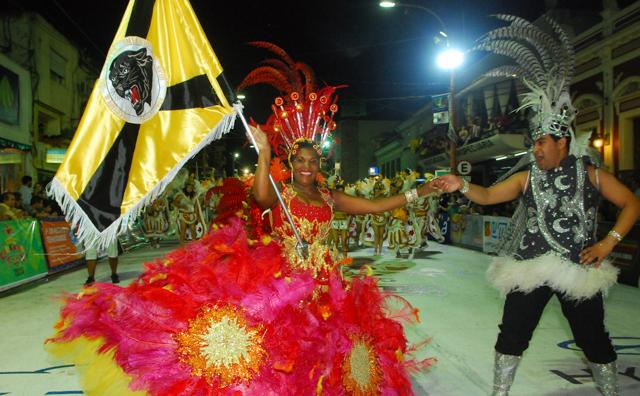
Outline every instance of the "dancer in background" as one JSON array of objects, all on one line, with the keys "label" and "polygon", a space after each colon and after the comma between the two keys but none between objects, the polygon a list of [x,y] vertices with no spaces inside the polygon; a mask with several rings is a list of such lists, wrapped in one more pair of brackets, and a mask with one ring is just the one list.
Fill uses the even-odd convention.
[{"label": "dancer in background", "polygon": [[[338,246],[340,246],[340,250],[342,254],[342,258],[345,259],[348,257],[348,236],[350,217],[347,213],[335,210],[333,215],[332,226],[329,239],[330,241],[329,245],[338,252]],[[338,177],[333,181],[333,186],[329,186],[332,190],[339,191],[344,191],[344,181]]]},{"label": "dancer in background", "polygon": [[152,202],[145,210],[143,218],[143,232],[152,247],[159,248],[159,244],[160,240],[166,237],[169,231],[169,220],[168,203],[165,194],[163,194]]},{"label": "dancer in background", "polygon": [[206,224],[202,215],[199,196],[197,194],[195,181],[190,177],[186,182],[183,189],[174,196],[172,203],[178,209],[177,223],[179,234],[179,238],[180,244],[184,244],[188,238],[190,240],[195,240],[202,236],[206,230]]}]

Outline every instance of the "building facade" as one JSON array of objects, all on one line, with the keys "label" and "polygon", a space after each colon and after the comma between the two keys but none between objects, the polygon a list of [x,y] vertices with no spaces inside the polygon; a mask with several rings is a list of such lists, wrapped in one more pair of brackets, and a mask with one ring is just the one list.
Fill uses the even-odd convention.
[{"label": "building facade", "polygon": [[576,132],[591,132],[593,136],[601,137],[605,140],[601,151],[606,169],[615,174],[627,183],[640,172],[640,2],[636,2],[621,10],[611,4],[602,11],[602,21],[576,36],[574,40],[577,55],[575,77],[571,87],[575,105],[579,111],[576,121]]},{"label": "building facade", "polygon": [[[640,174],[640,1],[619,9],[615,1],[604,1],[602,12],[593,19],[597,20],[586,29],[571,25],[564,25],[569,32],[580,31],[573,37],[576,52],[575,75],[571,87],[574,104],[579,111],[575,127],[577,135],[590,132],[593,140],[603,138],[604,144],[600,149],[606,169],[620,178],[628,185]],[[530,146],[526,111],[514,115],[513,110],[519,107],[519,95],[525,92],[525,87],[518,81],[481,77],[483,73],[496,66],[499,59],[489,56],[474,64],[464,67],[465,81],[457,88],[456,103],[457,161],[468,161],[472,167],[472,180],[487,185],[509,169]],[[414,163],[428,171],[448,167],[451,161],[446,127],[436,126],[424,134],[418,145],[405,142],[401,148],[397,142],[390,142],[376,151],[382,155],[409,151],[417,156],[417,160],[402,160],[409,164]],[[568,11],[550,9],[548,15],[562,22],[579,24],[579,18],[564,18]],[[418,122],[424,115],[417,115],[402,123],[408,125]]]},{"label": "building facade", "polygon": [[369,175],[369,169],[372,167],[381,167],[375,156],[375,151],[386,134],[390,133],[398,123],[397,121],[377,120],[345,119],[337,122],[336,136],[340,143],[336,145],[334,151],[335,165],[341,177],[348,182],[354,182]]},{"label": "building facade", "polygon": [[[8,107],[21,114],[18,128],[10,118],[0,117],[0,151],[3,159],[0,169],[3,191],[12,189],[23,175],[32,175],[34,179],[46,181],[54,175],[64,155],[82,115],[87,100],[99,72],[99,66],[79,50],[77,46],[55,29],[41,16],[31,13],[16,15],[6,15],[1,17],[5,33],[2,37],[1,71],[7,76],[0,80],[0,92],[5,91],[4,86],[10,86],[14,75],[18,76],[20,90],[12,90],[12,95],[19,95],[19,107],[15,103]],[[10,157],[3,158],[8,153]]]}]

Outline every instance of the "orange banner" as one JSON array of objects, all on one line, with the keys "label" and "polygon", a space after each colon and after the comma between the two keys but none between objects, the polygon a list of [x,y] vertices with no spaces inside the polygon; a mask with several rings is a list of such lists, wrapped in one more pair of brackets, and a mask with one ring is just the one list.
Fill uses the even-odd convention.
[{"label": "orange banner", "polygon": [[78,252],[78,248],[71,238],[70,225],[62,219],[60,220],[45,220],[41,221],[41,230],[43,243],[45,248],[48,265],[50,273],[58,271],[67,268],[76,264],[82,264],[84,261],[84,256]]}]

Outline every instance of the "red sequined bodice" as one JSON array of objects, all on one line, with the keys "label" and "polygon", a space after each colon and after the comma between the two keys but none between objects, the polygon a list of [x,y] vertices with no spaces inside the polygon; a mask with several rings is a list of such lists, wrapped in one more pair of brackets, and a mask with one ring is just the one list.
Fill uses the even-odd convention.
[{"label": "red sequined bodice", "polygon": [[330,231],[333,214],[333,202],[329,191],[325,189],[319,189],[323,199],[323,205],[310,204],[301,200],[291,185],[286,185],[282,192],[282,197],[290,212],[301,238],[309,245],[309,255],[306,260],[302,260],[295,251],[297,241],[284,212],[279,203],[272,208],[273,218],[273,228],[276,235],[283,243],[292,268],[311,270],[314,276],[332,270],[334,265],[325,243]]}]

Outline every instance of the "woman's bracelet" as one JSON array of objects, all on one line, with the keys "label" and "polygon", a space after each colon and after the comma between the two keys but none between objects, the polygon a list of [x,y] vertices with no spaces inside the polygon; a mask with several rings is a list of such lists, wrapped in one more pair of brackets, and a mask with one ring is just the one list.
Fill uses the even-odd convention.
[{"label": "woman's bracelet", "polygon": [[469,182],[464,178],[462,178],[462,185],[459,190],[462,194],[466,194],[469,190],[470,186]]},{"label": "woman's bracelet", "polygon": [[621,242],[623,238],[618,232],[614,230],[610,230],[607,235],[610,236],[616,240],[617,242]]},{"label": "woman's bracelet", "polygon": [[404,192],[404,193],[407,203],[411,203],[417,199],[418,199],[419,196],[418,195],[417,189],[411,189]]}]

